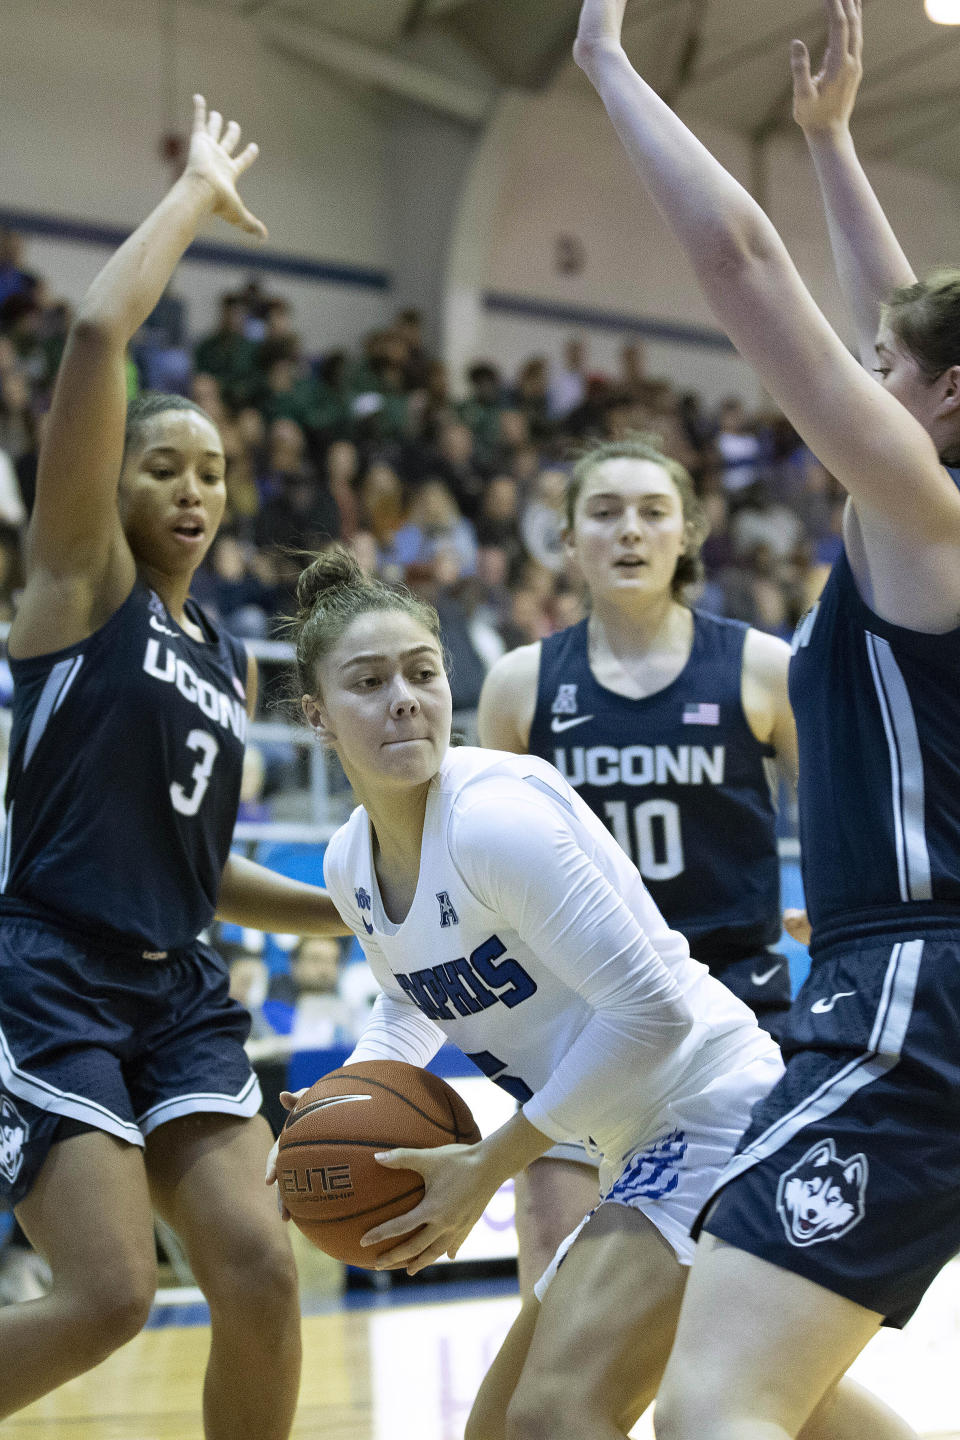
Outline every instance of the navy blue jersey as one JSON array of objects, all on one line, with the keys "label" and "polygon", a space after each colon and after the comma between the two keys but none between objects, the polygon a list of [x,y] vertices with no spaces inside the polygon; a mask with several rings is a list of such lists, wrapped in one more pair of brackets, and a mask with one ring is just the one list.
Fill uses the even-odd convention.
[{"label": "navy blue jersey", "polygon": [[154,953],[187,946],[212,919],[238,807],[245,732],[246,653],[239,642],[217,631],[191,600],[189,615],[202,628],[207,643],[194,640],[177,625],[157,596],[138,581],[124,603],[99,630],[79,643],[45,656],[11,660],[14,693],[0,913],[32,913]]},{"label": "navy blue jersey", "polygon": [[528,749],[552,762],[609,828],[636,865],[668,924],[684,933],[696,958],[716,965],[754,954],[775,943],[780,935],[779,874],[774,812],[765,760],[775,752],[755,738],[741,704],[741,669],[747,625],[694,611],[694,642],[686,665],[671,685],[643,699],[629,699],[598,684],[588,663],[587,620],[542,641],[537,700]]},{"label": "navy blue jersey", "polygon": [[796,629],[790,673],[790,693],[799,733],[801,850],[806,901],[813,928],[862,923],[920,924],[924,913],[939,913],[960,906],[960,629],[937,635],[908,630],[880,618],[862,600],[845,552],[841,554],[820,598]]}]

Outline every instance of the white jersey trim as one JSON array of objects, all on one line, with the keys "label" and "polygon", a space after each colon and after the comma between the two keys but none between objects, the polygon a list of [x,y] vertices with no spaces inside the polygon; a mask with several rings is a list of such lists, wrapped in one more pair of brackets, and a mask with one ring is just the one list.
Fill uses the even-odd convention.
[{"label": "white jersey trim", "polygon": [[0,1082],[9,1093],[48,1113],[53,1113],[85,1123],[135,1145],[144,1146],[144,1137],[137,1125],[123,1119],[96,1101],[59,1089],[46,1081],[30,1075],[17,1067],[5,1035],[0,1028]]},{"label": "white jersey trim", "polygon": [[223,1113],[248,1118],[259,1112],[262,1102],[262,1094],[256,1075],[252,1073],[241,1090],[234,1096],[219,1092],[197,1092],[180,1096],[158,1103],[138,1117],[138,1124],[144,1138],[162,1124],[189,1114],[202,1113]]},{"label": "white jersey trim", "polygon": [[24,771],[29,764],[44,733],[51,716],[60,708],[82,665],[84,658],[81,654],[58,662],[52,668],[45,682],[32,717],[25,745],[23,764]]},{"label": "white jersey trim", "polygon": [[5,828],[3,842],[2,871],[0,875],[0,892],[5,892],[9,876],[12,845],[12,829],[14,808],[15,802],[11,802],[5,818]]},{"label": "white jersey trim", "polygon": [[887,639],[866,631],[867,652],[887,740],[891,772],[893,812],[900,897],[905,902],[932,899],[931,868],[925,833],[925,801],[923,761],[916,721],[907,685]]}]

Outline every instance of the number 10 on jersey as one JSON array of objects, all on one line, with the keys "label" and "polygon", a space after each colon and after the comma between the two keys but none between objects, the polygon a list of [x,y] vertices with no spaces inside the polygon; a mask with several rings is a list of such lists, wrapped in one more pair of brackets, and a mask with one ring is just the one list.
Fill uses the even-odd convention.
[{"label": "number 10 on jersey", "polygon": [[684,866],[679,807],[676,803],[665,799],[652,799],[634,806],[632,810],[634,843],[630,830],[629,806],[625,801],[605,802],[604,809],[610,828],[618,844],[633,860],[644,879],[656,881],[670,880],[682,873]]}]

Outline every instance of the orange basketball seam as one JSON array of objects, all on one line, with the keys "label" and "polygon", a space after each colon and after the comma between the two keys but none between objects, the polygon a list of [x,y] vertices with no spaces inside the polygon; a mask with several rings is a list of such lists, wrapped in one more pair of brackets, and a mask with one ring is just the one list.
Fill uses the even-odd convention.
[{"label": "orange basketball seam", "polygon": [[451,1095],[445,1090],[441,1092],[446,1102],[452,1121],[452,1132],[457,1142],[460,1142],[460,1130],[459,1123],[452,1100]]}]

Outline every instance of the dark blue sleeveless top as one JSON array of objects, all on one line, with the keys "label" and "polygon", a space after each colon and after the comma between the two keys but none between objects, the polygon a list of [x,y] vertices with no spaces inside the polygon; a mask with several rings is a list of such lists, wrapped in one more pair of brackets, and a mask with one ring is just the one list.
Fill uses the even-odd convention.
[{"label": "dark blue sleeveless top", "polygon": [[542,641],[537,700],[528,749],[553,763],[609,828],[636,865],[668,924],[684,933],[696,958],[717,965],[754,954],[775,943],[780,935],[779,874],[774,813],[765,759],[775,752],[754,737],[741,705],[741,674],[746,625],[695,611],[693,645],[686,666],[669,686],[643,699],[629,699],[605,688],[595,680],[588,661],[587,620]]},{"label": "dark blue sleeveless top", "polygon": [[157,595],[138,581],[124,603],[99,630],[78,644],[44,656],[10,660],[14,689],[0,913],[30,914],[151,953],[189,945],[212,918],[236,818],[246,729],[246,653],[241,643],[217,630],[192,601],[187,601],[189,617],[202,628],[207,644],[194,640],[176,624]]},{"label": "dark blue sleeveless top", "polygon": [[790,670],[790,693],[798,727],[800,752],[799,795],[803,879],[815,945],[840,927],[895,929],[960,907],[960,628],[941,635],[908,630],[880,618],[862,601],[845,551],[836,563],[821,596],[797,627]]}]

